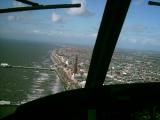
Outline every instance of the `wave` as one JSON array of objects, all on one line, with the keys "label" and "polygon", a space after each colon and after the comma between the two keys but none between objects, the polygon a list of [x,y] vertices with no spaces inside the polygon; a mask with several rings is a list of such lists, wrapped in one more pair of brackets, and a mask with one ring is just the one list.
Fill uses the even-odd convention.
[{"label": "wave", "polygon": [[21,101],[14,102],[12,101],[1,100],[0,103],[0,105],[19,105],[27,103],[28,101],[25,100]]},{"label": "wave", "polygon": [[37,70],[33,72],[38,73],[40,72]]},{"label": "wave", "polygon": [[36,83],[41,83],[46,81],[44,80],[48,80],[50,76],[48,75],[50,74],[45,73],[41,73],[39,74],[40,76],[39,77],[35,79]]},{"label": "wave", "polygon": [[10,105],[12,103],[9,101],[1,100],[0,103],[0,105]]},{"label": "wave", "polygon": [[57,74],[56,77],[54,84],[51,89],[52,90],[52,94],[58,93],[64,91],[64,89],[60,82],[60,80]]}]

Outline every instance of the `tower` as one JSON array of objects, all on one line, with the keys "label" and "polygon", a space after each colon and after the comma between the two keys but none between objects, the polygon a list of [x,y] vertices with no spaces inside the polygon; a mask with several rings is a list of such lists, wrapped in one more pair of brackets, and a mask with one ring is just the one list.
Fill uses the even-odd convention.
[{"label": "tower", "polygon": [[78,55],[76,55],[75,58],[75,62],[73,68],[73,72],[75,75],[78,71],[78,64],[77,66],[78,62]]}]

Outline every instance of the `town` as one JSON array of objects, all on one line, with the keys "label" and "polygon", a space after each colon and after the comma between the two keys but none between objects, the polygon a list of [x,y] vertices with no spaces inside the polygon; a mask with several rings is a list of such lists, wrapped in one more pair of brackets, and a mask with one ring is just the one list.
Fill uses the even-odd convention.
[{"label": "town", "polygon": [[[143,51],[127,50],[123,50],[119,49],[114,52],[109,68],[104,84],[106,85],[113,84],[122,84],[140,82],[159,82],[160,76],[160,53],[156,53]],[[61,48],[54,50],[52,54],[52,58],[54,58],[55,66],[57,66],[66,74],[65,77],[70,81],[77,84],[80,87],[84,87],[85,85],[86,80],[88,72],[91,59],[92,52],[93,48],[80,48],[64,47],[66,48]],[[56,63],[55,61],[56,58]]]}]

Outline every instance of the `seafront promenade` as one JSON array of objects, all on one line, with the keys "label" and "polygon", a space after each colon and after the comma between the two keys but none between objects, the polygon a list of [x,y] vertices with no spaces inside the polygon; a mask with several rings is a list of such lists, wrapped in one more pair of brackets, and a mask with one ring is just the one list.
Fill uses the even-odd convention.
[{"label": "seafront promenade", "polygon": [[64,64],[57,54],[56,55],[56,51],[54,49],[50,56],[51,59],[54,64],[55,68],[55,70],[54,70],[58,76],[59,78],[62,82],[64,86],[65,90],[70,90],[80,88],[82,87],[80,86],[78,81],[71,79],[71,75],[67,71],[64,66]]}]

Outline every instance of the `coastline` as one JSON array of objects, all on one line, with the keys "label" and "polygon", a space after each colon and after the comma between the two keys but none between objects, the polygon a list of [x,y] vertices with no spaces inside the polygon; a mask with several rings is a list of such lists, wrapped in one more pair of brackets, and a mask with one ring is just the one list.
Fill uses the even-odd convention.
[{"label": "coastline", "polygon": [[69,75],[67,74],[69,73],[66,73],[63,66],[62,67],[62,62],[58,56],[56,54],[56,50],[53,50],[50,56],[51,59],[53,63],[55,68],[55,72],[57,75],[60,81],[63,83],[64,87],[65,90],[69,90],[81,88],[81,87],[78,82],[78,81],[70,79]]}]

